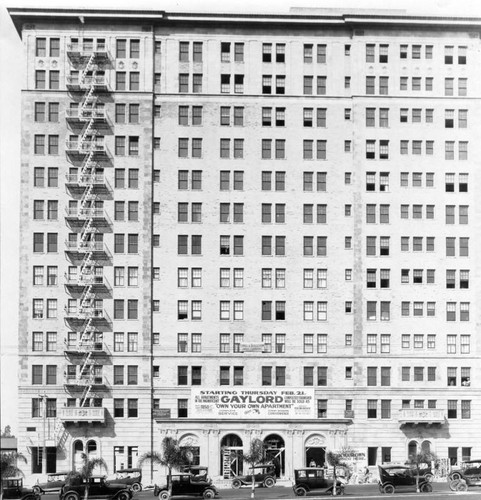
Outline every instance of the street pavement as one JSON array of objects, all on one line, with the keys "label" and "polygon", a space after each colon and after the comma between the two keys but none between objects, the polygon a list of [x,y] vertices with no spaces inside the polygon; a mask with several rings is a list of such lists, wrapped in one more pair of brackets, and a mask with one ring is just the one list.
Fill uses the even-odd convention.
[{"label": "street pavement", "polygon": [[[342,498],[351,499],[361,498],[365,500],[369,498],[382,498],[386,499],[395,498],[407,498],[410,500],[418,499],[429,500],[454,500],[454,496],[458,500],[468,499],[473,500],[481,500],[481,488],[476,487],[470,488],[468,492],[460,493],[450,491],[447,482],[433,482],[433,493],[418,493],[412,492],[394,493],[393,495],[381,494],[378,487],[377,483],[361,485],[346,485],[345,494]],[[277,485],[271,488],[255,488],[255,500],[278,500],[299,498],[293,494],[292,486],[279,486]],[[251,487],[244,487],[240,489],[225,488],[219,489],[219,498],[229,500],[251,500]],[[133,500],[152,500],[153,496],[153,490],[149,489],[135,495]],[[326,498],[327,495],[310,494],[307,498],[310,500]],[[176,496],[173,500],[183,500],[192,499],[196,497],[184,497]]]}]

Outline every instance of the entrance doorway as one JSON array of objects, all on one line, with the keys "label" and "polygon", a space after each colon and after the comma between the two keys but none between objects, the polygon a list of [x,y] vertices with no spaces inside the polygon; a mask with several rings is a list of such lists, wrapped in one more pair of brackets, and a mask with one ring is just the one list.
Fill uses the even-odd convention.
[{"label": "entrance doorway", "polygon": [[[42,473],[43,453],[43,447],[31,447],[31,468],[32,474],[38,474]],[[46,447],[46,469],[45,473],[55,473],[56,471],[57,450],[56,447]]]},{"label": "entrance doorway", "polygon": [[319,434],[320,435],[313,435],[308,438],[305,444],[305,462],[304,466],[313,467],[323,467],[326,461],[325,458],[326,449],[325,438],[324,436]]},{"label": "entrance doorway", "polygon": [[281,436],[276,434],[272,434],[267,436],[264,440],[264,444],[266,451],[266,462],[271,462],[274,464],[275,468],[276,477],[284,476],[285,472],[285,445],[284,441]]},{"label": "entrance doorway", "polygon": [[241,438],[234,434],[229,434],[224,436],[221,442],[221,461],[220,459],[221,468],[220,473],[223,478],[228,479],[234,476],[243,474],[243,443]]}]

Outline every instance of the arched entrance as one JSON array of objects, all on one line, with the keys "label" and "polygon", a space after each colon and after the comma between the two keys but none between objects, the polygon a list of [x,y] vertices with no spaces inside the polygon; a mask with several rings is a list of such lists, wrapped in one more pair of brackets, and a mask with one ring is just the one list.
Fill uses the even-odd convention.
[{"label": "arched entrance", "polygon": [[190,465],[200,465],[200,450],[199,441],[198,437],[192,434],[187,434],[180,439],[179,444],[181,448],[185,447],[190,448],[189,455]]},{"label": "arched entrance", "polygon": [[305,443],[305,466],[314,466],[323,467],[325,463],[326,441],[325,436],[318,434],[309,436]]},{"label": "arched entrance", "polygon": [[232,477],[243,473],[243,443],[241,438],[234,434],[228,434],[222,438],[220,451],[221,453],[220,461],[221,467],[220,474],[223,478],[228,479]]},{"label": "arched entrance", "polygon": [[282,437],[276,434],[269,434],[264,440],[264,444],[266,451],[266,462],[272,462],[276,468],[276,477],[284,476],[285,472],[285,445],[284,441]]}]

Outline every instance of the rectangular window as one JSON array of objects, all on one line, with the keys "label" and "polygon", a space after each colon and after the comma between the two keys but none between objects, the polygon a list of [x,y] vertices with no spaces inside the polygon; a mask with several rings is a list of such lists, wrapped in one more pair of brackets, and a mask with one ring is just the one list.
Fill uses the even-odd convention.
[{"label": "rectangular window", "polygon": [[367,400],[367,417],[368,419],[377,418],[377,400]]}]

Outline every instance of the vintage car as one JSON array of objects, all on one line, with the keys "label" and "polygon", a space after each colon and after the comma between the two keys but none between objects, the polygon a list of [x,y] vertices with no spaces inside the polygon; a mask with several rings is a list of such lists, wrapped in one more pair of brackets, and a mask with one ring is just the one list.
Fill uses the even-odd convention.
[{"label": "vintage car", "polygon": [[[295,482],[293,486],[293,489],[296,496],[305,496],[310,492],[333,495],[334,481],[335,480],[326,478],[325,471],[324,469],[315,467],[308,467],[300,469],[294,469],[294,476]],[[344,486],[339,479],[336,482],[336,495],[344,495]]]},{"label": "vintage car", "polygon": [[181,468],[181,472],[184,473],[188,473],[201,479],[201,478],[208,479],[208,467],[199,465],[186,465]]},{"label": "vintage car", "polygon": [[34,492],[38,494],[59,493],[66,482],[69,472],[63,471],[65,472],[48,473],[47,477],[45,482],[40,482],[38,479],[37,482],[33,487]]},{"label": "vintage car", "polygon": [[4,499],[34,500],[38,498],[36,494],[32,488],[28,488],[23,486],[23,478],[6,478],[2,480],[3,494]]},{"label": "vintage car", "polygon": [[451,472],[448,477],[449,486],[452,491],[466,491],[469,486],[481,486],[481,458],[476,460],[471,460],[463,462],[460,469],[456,469]]},{"label": "vintage car", "polygon": [[272,464],[268,464],[264,465],[258,465],[251,467],[249,467],[247,475],[237,476],[232,480],[232,488],[237,489],[244,485],[252,485],[252,478],[254,475],[254,483],[269,488],[275,485],[276,481],[276,477],[275,466]]},{"label": "vintage car", "polygon": [[105,476],[93,476],[88,479],[88,481],[77,478],[76,479],[67,481],[65,485],[63,486],[59,496],[59,500],[81,500],[85,495],[85,491],[88,483],[88,495],[89,499],[100,498],[107,498],[115,500],[130,500],[132,497],[132,491],[128,485],[106,480]]},{"label": "vintage car", "polygon": [[130,487],[134,493],[140,492],[142,489],[142,470],[139,468],[131,468],[129,469],[122,469],[117,471],[113,479],[108,479],[109,482],[114,482],[118,484],[124,484]]},{"label": "vintage car", "polygon": [[[390,466],[378,466],[379,474],[379,490],[383,493],[392,494],[396,491],[402,492],[409,491],[416,492],[416,470],[409,466],[404,466],[392,465]],[[423,475],[419,475],[418,483],[419,485],[419,490],[424,493],[432,491],[432,486]]]},{"label": "vintage car", "polygon": [[172,496],[200,496],[206,499],[213,498],[218,495],[218,491],[206,473],[202,475],[195,475],[189,472],[187,473],[173,474],[170,479],[168,475],[165,483],[158,486],[156,483],[154,490],[154,496],[158,496],[159,500],[169,500],[169,486],[171,483],[172,492]]}]

